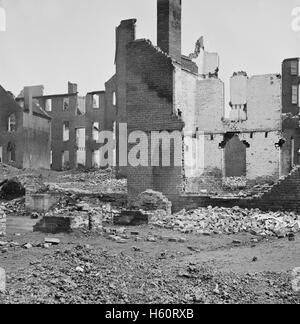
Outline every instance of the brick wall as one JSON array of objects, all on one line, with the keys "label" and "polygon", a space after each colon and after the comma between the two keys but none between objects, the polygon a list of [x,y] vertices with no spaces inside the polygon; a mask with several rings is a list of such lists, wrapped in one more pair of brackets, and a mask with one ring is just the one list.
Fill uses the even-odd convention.
[{"label": "brick wall", "polygon": [[[120,128],[120,123],[127,123],[126,94],[127,96],[126,80],[127,68],[126,64],[126,60],[127,44],[130,42],[135,40],[136,34],[136,19],[129,19],[127,20],[123,20],[117,28],[116,31],[116,55],[115,60],[116,70],[115,79],[117,108],[116,113],[116,128],[117,134],[119,134]],[[120,166],[120,160],[123,158],[119,156],[119,146],[122,145],[117,138],[116,147],[116,151],[117,175],[120,177],[126,177],[127,173],[127,170],[125,166]],[[122,136],[126,137],[126,134],[122,134]]]},{"label": "brick wall", "polygon": [[193,195],[181,195],[173,204],[173,211],[178,211],[184,208],[187,209],[195,209],[199,207],[205,207],[210,206],[217,207],[230,207],[239,206],[243,208],[258,208],[265,211],[277,211],[279,210],[300,212],[300,167],[297,167],[286,177],[278,181],[272,188],[272,189],[264,193],[260,197],[246,198],[248,199],[228,198],[217,198],[205,196]]},{"label": "brick wall", "polygon": [[158,16],[157,25],[157,41],[158,45],[164,52],[168,54],[178,62],[181,62],[181,9],[181,0],[157,0],[157,18]]},{"label": "brick wall", "polygon": [[[151,131],[166,131],[170,132],[183,129],[184,124],[176,114],[173,96],[173,90],[176,86],[173,81],[174,80],[175,68],[170,57],[169,57],[153,46],[150,41],[142,40],[129,43],[127,54],[127,106],[128,132],[137,131],[142,131],[147,132],[149,140]],[[127,169],[129,201],[133,199],[140,193],[148,189],[159,191],[166,195],[170,200],[174,200],[181,193],[182,177],[182,168],[173,166],[169,167],[151,167],[151,150],[149,150],[148,160],[150,166],[146,167],[132,167],[130,165]]]},{"label": "brick wall", "polygon": [[[90,169],[93,165],[93,152],[99,150],[102,145],[96,142],[93,138],[93,123],[98,122],[101,131],[113,129],[113,122],[116,118],[116,108],[113,104],[113,94],[115,90],[115,79],[114,77],[106,83],[107,91],[97,91],[89,93],[81,99],[75,91],[77,87],[76,84],[71,84],[70,93],[59,95],[47,96],[39,97],[39,104],[45,109],[47,99],[52,99],[52,111],[47,113],[52,117],[51,131],[52,169],[60,171],[63,167],[62,162],[62,156],[65,151],[69,152],[70,168],[72,169],[77,167],[77,156],[76,133],[76,129],[85,129],[85,166]],[[69,125],[69,141],[63,141],[63,126],[66,121]],[[85,114],[80,115],[77,111],[79,100],[83,100],[85,107]],[[99,107],[94,109],[93,105],[93,96],[99,96]],[[64,97],[69,99],[69,108],[64,111],[63,106]]]},{"label": "brick wall", "polygon": [[[24,110],[0,85],[0,147],[2,147],[2,163],[11,164],[19,168],[39,168],[50,169],[50,119],[44,116],[43,117],[36,113],[36,111],[33,113],[29,111],[24,112]],[[13,132],[8,132],[8,121],[11,114],[15,114],[16,120],[16,130]],[[15,147],[16,158],[14,162],[9,161],[8,145]],[[37,89],[41,87],[33,87]]]},{"label": "brick wall", "polygon": [[298,68],[298,75],[292,75],[291,72],[291,68],[292,64],[297,63],[298,65],[299,66],[300,59],[299,58],[295,58],[293,59],[288,59],[283,61],[282,66],[282,91],[283,109],[283,113],[290,113],[293,115],[298,115],[299,111],[300,103],[300,97],[299,100],[298,98],[299,102],[298,104],[293,104],[292,101],[292,86],[294,85],[299,86],[300,84],[300,74],[299,67]]}]

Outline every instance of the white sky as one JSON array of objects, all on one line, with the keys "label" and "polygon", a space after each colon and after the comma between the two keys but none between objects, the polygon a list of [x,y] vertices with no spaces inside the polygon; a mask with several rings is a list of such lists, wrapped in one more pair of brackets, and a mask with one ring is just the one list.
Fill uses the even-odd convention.
[{"label": "white sky", "polygon": [[[148,38],[156,45],[156,0],[0,0],[6,11],[6,32],[0,32],[0,84],[16,94],[26,85],[44,84],[47,94],[67,92],[67,81],[78,82],[80,94],[91,91],[104,89],[104,84],[114,73],[115,28],[122,19],[137,18],[137,38]],[[195,42],[201,35],[205,37],[206,50],[220,53],[220,78],[228,85],[229,79],[234,71],[244,70],[251,74],[280,73],[283,58],[300,57],[300,33],[293,32],[291,26],[293,8],[300,7],[300,0],[183,0],[183,55],[193,52]]]}]

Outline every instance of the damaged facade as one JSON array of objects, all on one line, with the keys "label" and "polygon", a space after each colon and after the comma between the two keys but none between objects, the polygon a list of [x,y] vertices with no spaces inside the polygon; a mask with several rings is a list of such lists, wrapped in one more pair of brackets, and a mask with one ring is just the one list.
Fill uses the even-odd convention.
[{"label": "damaged facade", "polygon": [[37,168],[50,169],[51,117],[40,107],[38,103],[33,97],[38,94],[42,94],[43,86],[25,87],[22,94],[19,98],[15,99],[13,95],[0,86],[0,162],[13,165],[19,168],[24,168],[33,169]]},{"label": "damaged facade", "polygon": [[[90,92],[84,98],[79,95],[77,85],[69,82],[67,94],[45,95],[40,87],[31,87],[33,99],[32,109],[28,109],[30,100],[26,98],[27,89],[16,101],[3,90],[7,101],[3,106],[10,107],[2,118],[0,157],[6,163],[15,160],[17,167],[51,167],[55,170],[73,169],[82,166],[89,168],[100,166],[101,159],[99,137],[101,131],[114,131],[116,141],[115,162],[119,176],[127,176],[129,200],[149,189],[161,192],[173,201],[183,193],[200,193],[208,188],[211,178],[242,177],[251,181],[274,181],[289,174],[295,165],[299,164],[300,145],[299,118],[299,59],[286,59],[282,65],[282,74],[273,74],[249,76],[243,71],[233,73],[230,82],[230,104],[225,103],[224,83],[219,77],[219,55],[205,50],[203,37],[199,38],[192,54],[183,56],[181,48],[181,23],[182,5],[181,0],[157,0],[157,46],[147,39],[136,39],[136,19],[123,20],[116,29],[115,75],[105,84],[105,91]],[[128,154],[119,149],[128,143],[129,136],[134,130],[147,134],[149,166],[128,166]],[[23,144],[16,146],[14,130],[19,124],[18,115],[31,116],[48,121],[41,124],[48,131],[31,137],[36,142],[29,147]],[[162,155],[164,148],[162,141],[151,143],[151,132],[167,132],[171,137],[174,130],[184,134],[184,144],[179,147],[173,142],[171,149],[171,160],[179,149],[182,156],[182,165],[163,166]],[[160,157],[157,166],[151,166],[152,152],[158,152]],[[51,135],[51,148],[43,142],[49,134],[50,117],[52,118]],[[35,123],[27,121],[19,131]],[[40,145],[38,157],[33,148]],[[33,159],[47,160],[44,164]],[[26,136],[21,135],[18,140],[23,141]],[[129,148],[138,144],[131,141]],[[123,129],[122,124],[127,124],[127,130]]]},{"label": "damaged facade", "polygon": [[[296,85],[299,92],[299,67],[297,73],[293,62],[293,74],[288,74],[292,67],[287,67],[289,60],[283,62],[283,76],[276,74],[249,76],[244,72],[234,73],[230,81],[231,91],[230,105],[227,110],[225,103],[224,82],[218,78],[219,60],[217,53],[209,53],[204,50],[203,38],[197,41],[195,52],[187,57],[181,53],[181,0],[158,0],[157,46],[144,39],[135,39],[135,19],[123,21],[117,29],[116,63],[117,127],[122,123],[128,123],[128,133],[135,131],[147,132],[150,143],[150,132],[157,131],[171,133],[175,131],[185,132],[185,142],[182,149],[182,166],[133,167],[121,168],[120,157],[117,157],[120,173],[127,173],[129,199],[133,199],[140,193],[148,189],[162,192],[173,201],[183,192],[197,193],[207,188],[206,177],[244,177],[253,181],[277,180],[282,176],[287,175],[298,162],[294,152],[298,152],[296,143],[297,131],[296,126],[290,126],[294,135],[288,134],[291,130],[283,123],[285,110],[294,102],[288,112],[298,114],[299,98],[296,103]],[[198,170],[186,168],[187,158],[198,164]],[[193,150],[194,145],[199,145],[199,136],[205,151]],[[284,88],[289,87],[289,82],[293,83],[287,93]],[[156,150],[163,150],[160,143]],[[173,146],[171,156],[175,155]],[[149,166],[151,157],[149,152]]]},{"label": "damaged facade", "polygon": [[113,130],[113,126],[115,118],[115,112],[114,95],[115,91],[114,78],[106,83],[107,91],[97,91],[88,93],[85,97],[79,95],[77,89],[77,84],[68,83],[68,93],[62,94],[42,96],[36,97],[40,105],[52,118],[51,162],[52,169],[58,171],[66,169],[73,169],[82,166],[89,168],[100,166],[100,154],[99,150],[101,146],[98,142],[99,132],[105,130]]}]

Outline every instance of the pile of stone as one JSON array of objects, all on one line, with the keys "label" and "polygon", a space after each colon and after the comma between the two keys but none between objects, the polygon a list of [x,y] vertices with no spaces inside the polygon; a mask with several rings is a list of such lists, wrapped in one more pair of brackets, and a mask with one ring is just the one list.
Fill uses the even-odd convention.
[{"label": "pile of stone", "polygon": [[5,210],[1,204],[0,207],[0,236],[4,236],[6,233],[6,217]]},{"label": "pile of stone", "polygon": [[246,178],[236,177],[227,177],[222,180],[222,184],[225,189],[236,190],[245,189],[247,186],[247,180]]},{"label": "pile of stone", "polygon": [[34,226],[34,231],[38,231],[46,233],[50,233],[54,234],[71,232],[76,230],[91,231],[102,231],[104,222],[112,222],[113,217],[116,212],[112,210],[109,204],[104,204],[101,206],[96,207],[84,202],[73,201],[71,197],[67,198],[63,197],[56,206],[42,216],[41,220]]},{"label": "pile of stone", "polygon": [[206,235],[221,234],[235,234],[245,232],[264,237],[271,236],[276,236],[280,238],[286,237],[292,233],[296,233],[300,231],[300,217],[294,213],[290,212],[263,212],[257,209],[243,209],[238,207],[230,208],[209,207],[207,208],[201,208],[191,211],[183,210],[176,214],[165,217],[160,217],[152,218],[152,223],[157,226],[165,228],[172,229],[185,233],[190,233]]},{"label": "pile of stone", "polygon": [[61,191],[77,193],[98,193],[96,194],[105,193],[127,193],[127,179],[116,179],[113,171],[109,170],[93,170],[95,171],[87,172],[71,171],[70,173],[64,174],[58,177],[55,183],[49,183],[51,191]]},{"label": "pile of stone", "polygon": [[172,203],[171,205],[171,203],[162,193],[151,190],[147,190],[139,195],[134,203],[134,207],[141,210],[148,211],[152,211],[161,210],[166,211],[167,214],[171,214]]}]

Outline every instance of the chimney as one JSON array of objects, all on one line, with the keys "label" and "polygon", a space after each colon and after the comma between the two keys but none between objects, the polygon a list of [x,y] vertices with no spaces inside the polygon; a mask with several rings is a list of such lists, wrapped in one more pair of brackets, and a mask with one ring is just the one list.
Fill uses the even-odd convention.
[{"label": "chimney", "polygon": [[28,112],[30,112],[31,115],[33,111],[33,94],[32,87],[24,87],[24,110]]},{"label": "chimney", "polygon": [[[116,29],[116,45],[115,62],[116,66],[120,61],[124,61],[124,60],[126,56],[126,45],[130,42],[135,40],[136,36],[136,19],[130,19],[126,20],[122,20],[120,24]],[[124,62],[121,63],[124,64]]]},{"label": "chimney", "polygon": [[182,5],[181,0],[157,0],[157,38],[158,46],[163,51],[169,55],[178,62],[181,63],[181,25]]},{"label": "chimney", "polygon": [[78,91],[78,87],[76,83],[74,83],[68,82],[68,94],[76,94]]}]

